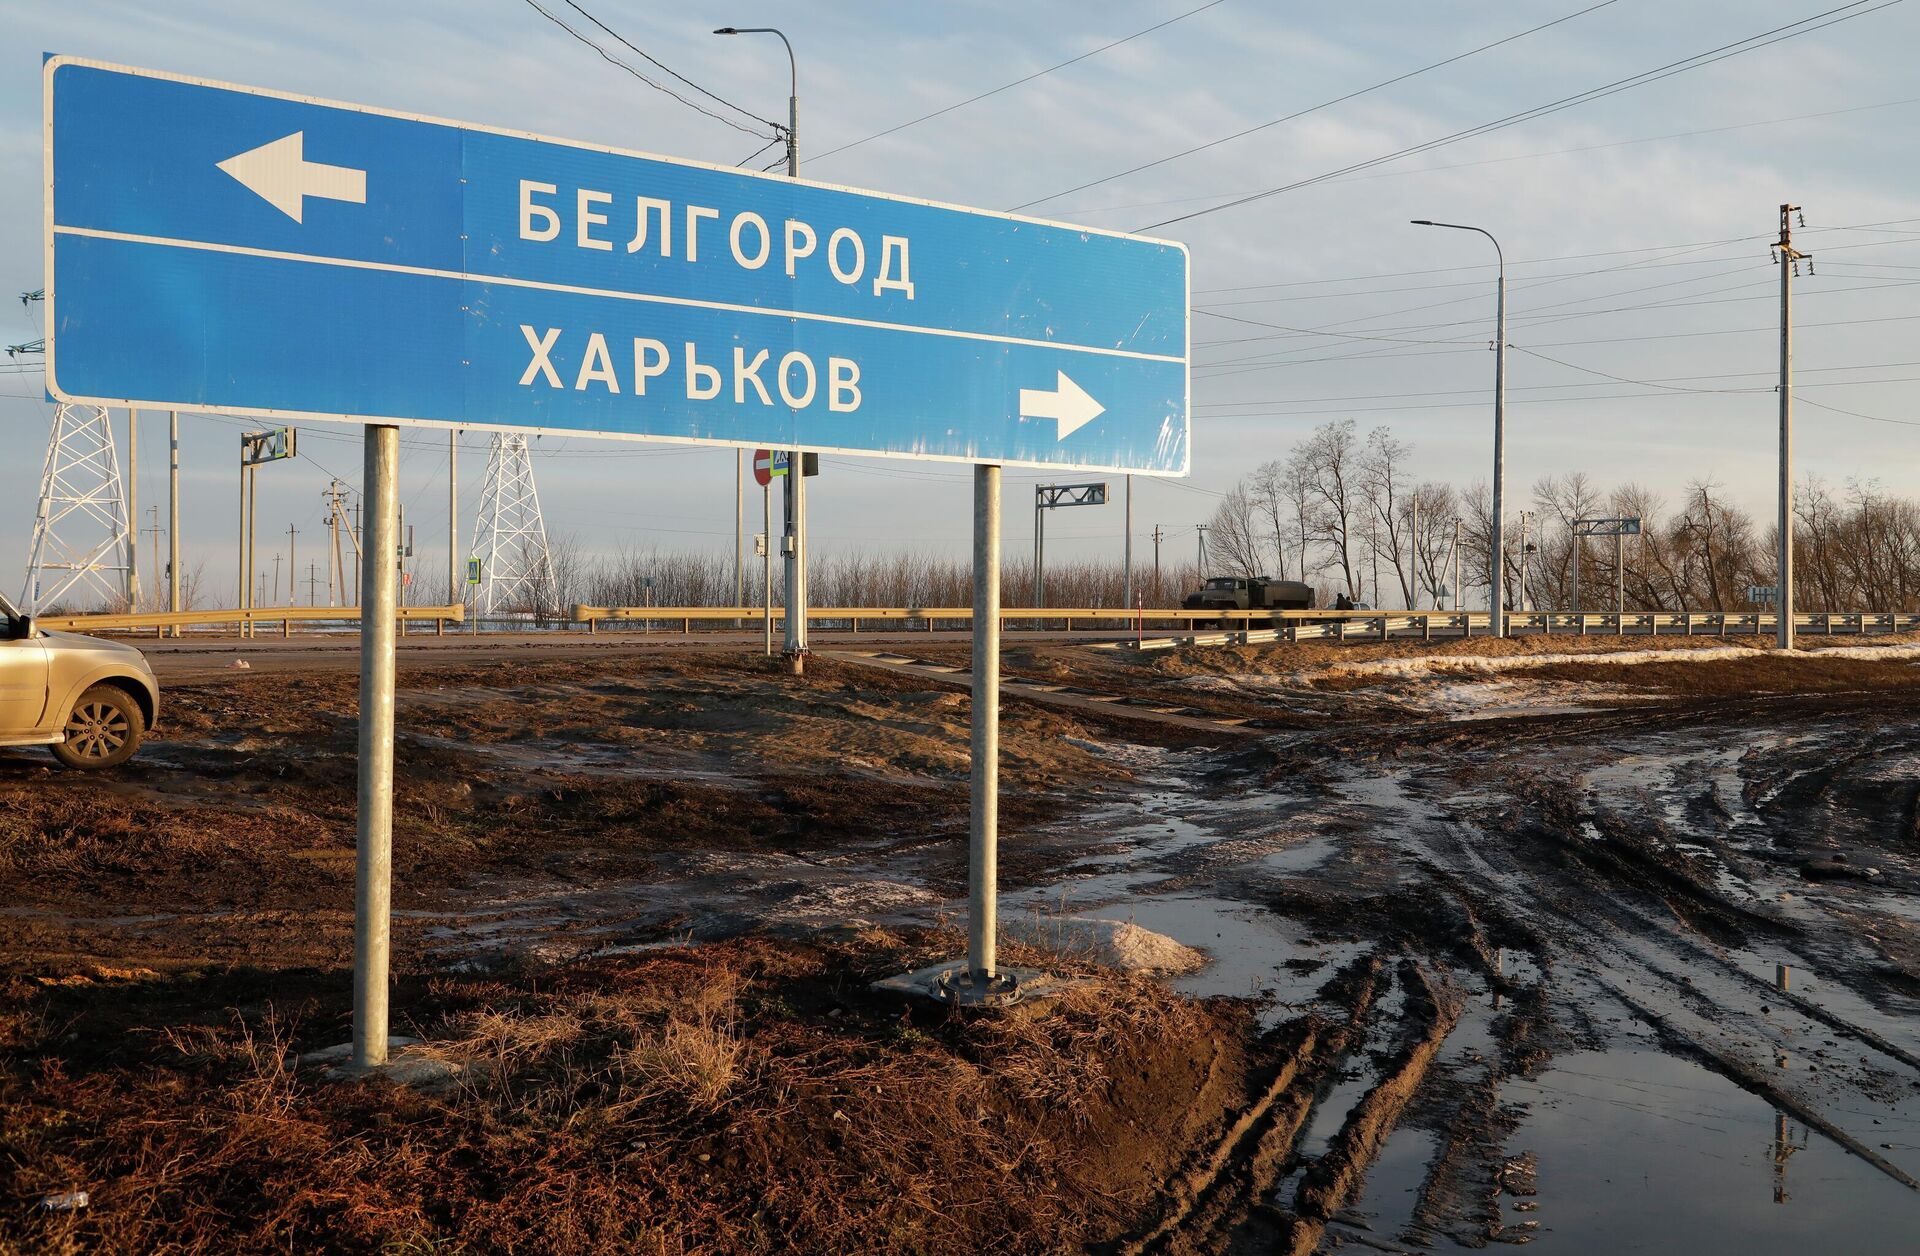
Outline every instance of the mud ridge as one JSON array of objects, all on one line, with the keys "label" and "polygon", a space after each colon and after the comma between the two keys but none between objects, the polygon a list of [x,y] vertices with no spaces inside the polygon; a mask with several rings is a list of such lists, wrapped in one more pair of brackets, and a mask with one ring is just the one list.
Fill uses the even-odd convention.
[{"label": "mud ridge", "polygon": [[1294,1039],[1264,1092],[1235,1120],[1215,1146],[1169,1185],[1163,1214],[1150,1230],[1116,1249],[1125,1256],[1141,1256],[1145,1253],[1201,1254],[1224,1251],[1233,1231],[1271,1186],[1310,1112],[1317,1085],[1373,1012],[1382,963],[1376,954],[1355,960],[1329,982],[1323,993],[1348,1005],[1346,1020],[1330,1026],[1314,1016],[1279,1028],[1277,1035]]},{"label": "mud ridge", "polygon": [[1505,1142],[1519,1126],[1520,1111],[1501,1103],[1502,1088],[1512,1077],[1529,1075],[1549,1054],[1538,1040],[1547,1014],[1547,990],[1543,984],[1523,987],[1509,1012],[1498,1020],[1499,1057],[1481,1077],[1460,1084],[1458,1100],[1445,1105],[1426,1120],[1439,1137],[1439,1145],[1420,1184],[1407,1234],[1426,1247],[1443,1238],[1471,1247],[1481,1247],[1502,1237],[1507,1229],[1500,1206]]},{"label": "mud ridge", "polygon": [[1296,1256],[1308,1256],[1318,1248],[1329,1221],[1358,1198],[1367,1170],[1382,1149],[1464,1009],[1458,993],[1438,985],[1427,970],[1409,959],[1401,964],[1400,977],[1408,991],[1407,1020],[1427,1022],[1416,1038],[1398,1054],[1379,1082],[1357,1103],[1324,1154],[1308,1167],[1296,1194],[1294,1210],[1288,1215],[1277,1250]]}]

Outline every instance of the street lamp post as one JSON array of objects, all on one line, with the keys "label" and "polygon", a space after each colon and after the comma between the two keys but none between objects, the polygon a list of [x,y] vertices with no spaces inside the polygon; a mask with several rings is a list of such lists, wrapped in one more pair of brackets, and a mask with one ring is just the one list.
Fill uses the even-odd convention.
[{"label": "street lamp post", "polygon": [[1410,220],[1415,225],[1472,231],[1486,236],[1494,245],[1498,262],[1495,401],[1494,406],[1494,466],[1492,488],[1492,522],[1490,542],[1490,589],[1489,608],[1491,631],[1495,637],[1505,636],[1504,595],[1504,541],[1503,526],[1505,347],[1505,299],[1504,254],[1496,238],[1484,228],[1429,220]]},{"label": "street lamp post", "polygon": [[[793,675],[803,674],[807,645],[805,455],[797,448],[790,453],[784,492],[788,509],[788,540],[784,557],[787,593],[783,650]],[[785,129],[788,177],[797,178],[799,173],[797,66],[790,41],[778,28],[746,28],[720,27],[712,33],[727,36],[761,33],[777,35],[786,49],[790,65],[789,121]]]}]

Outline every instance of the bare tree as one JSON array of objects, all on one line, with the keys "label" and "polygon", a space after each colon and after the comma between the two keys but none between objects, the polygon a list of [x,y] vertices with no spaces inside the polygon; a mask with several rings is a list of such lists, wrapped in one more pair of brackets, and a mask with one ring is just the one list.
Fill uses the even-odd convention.
[{"label": "bare tree", "polygon": [[199,608],[202,591],[205,586],[205,560],[196,563],[186,571],[180,582],[180,604],[183,611],[191,611]]},{"label": "bare tree", "polygon": [[1309,552],[1312,535],[1310,523],[1315,508],[1314,479],[1310,460],[1305,446],[1296,446],[1286,461],[1282,481],[1285,498],[1292,511],[1294,526],[1292,539],[1296,549],[1299,581],[1307,582],[1309,573]]},{"label": "bare tree", "polygon": [[[1274,561],[1272,568],[1283,579],[1288,572],[1287,556],[1291,534],[1295,532],[1295,497],[1288,462],[1276,459],[1260,464],[1246,484],[1254,499],[1266,542],[1270,545]],[[1304,516],[1304,498],[1299,505],[1298,515]]]},{"label": "bare tree", "polygon": [[1404,465],[1412,451],[1410,446],[1394,437],[1386,426],[1373,428],[1367,438],[1360,462],[1362,492],[1370,519],[1369,542],[1376,567],[1382,555],[1388,557],[1399,584],[1403,606],[1411,607],[1415,591],[1415,579],[1410,556],[1406,551],[1411,523],[1401,489]]},{"label": "bare tree", "polygon": [[1453,578],[1449,558],[1454,534],[1453,521],[1459,512],[1457,495],[1451,486],[1436,481],[1420,484],[1416,492],[1419,504],[1418,530],[1414,530],[1412,518],[1408,519],[1408,530],[1411,541],[1411,564],[1417,592],[1424,590],[1428,601],[1437,604],[1441,589],[1450,585]]},{"label": "bare tree", "polygon": [[1264,547],[1262,543],[1260,507],[1254,497],[1242,483],[1228,493],[1215,510],[1205,542],[1208,557],[1214,568],[1249,577],[1261,574],[1264,564]]},{"label": "bare tree", "polygon": [[1306,476],[1309,507],[1306,522],[1310,537],[1324,548],[1323,568],[1337,571],[1348,597],[1359,598],[1359,576],[1354,564],[1354,527],[1364,512],[1360,450],[1353,419],[1324,423],[1298,450]]},{"label": "bare tree", "polygon": [[1581,608],[1574,603],[1588,599],[1573,588],[1575,566],[1580,565],[1590,576],[1591,568],[1586,566],[1588,545],[1574,533],[1577,520],[1598,516],[1603,495],[1584,472],[1574,472],[1564,476],[1547,476],[1537,481],[1533,489],[1535,505],[1544,518],[1540,528],[1538,574],[1536,586],[1550,606],[1564,606],[1575,611]]}]

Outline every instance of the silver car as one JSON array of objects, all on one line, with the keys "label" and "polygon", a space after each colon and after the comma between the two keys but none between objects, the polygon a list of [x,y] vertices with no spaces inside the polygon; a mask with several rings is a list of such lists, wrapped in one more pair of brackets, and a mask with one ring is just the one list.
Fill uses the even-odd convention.
[{"label": "silver car", "polygon": [[158,717],[159,686],[143,654],[133,646],[68,632],[43,631],[1,596],[5,633],[0,639],[0,746],[47,745],[62,765],[80,770],[114,768],[132,756]]}]

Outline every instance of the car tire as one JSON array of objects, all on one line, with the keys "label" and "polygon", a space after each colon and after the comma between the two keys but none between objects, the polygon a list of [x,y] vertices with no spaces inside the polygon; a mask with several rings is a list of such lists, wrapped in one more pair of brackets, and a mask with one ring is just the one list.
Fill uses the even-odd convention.
[{"label": "car tire", "polygon": [[69,712],[62,728],[66,740],[50,747],[52,754],[65,767],[76,770],[103,770],[120,766],[137,751],[144,735],[144,718],[139,703],[125,690],[112,684],[98,684],[84,691]]}]

